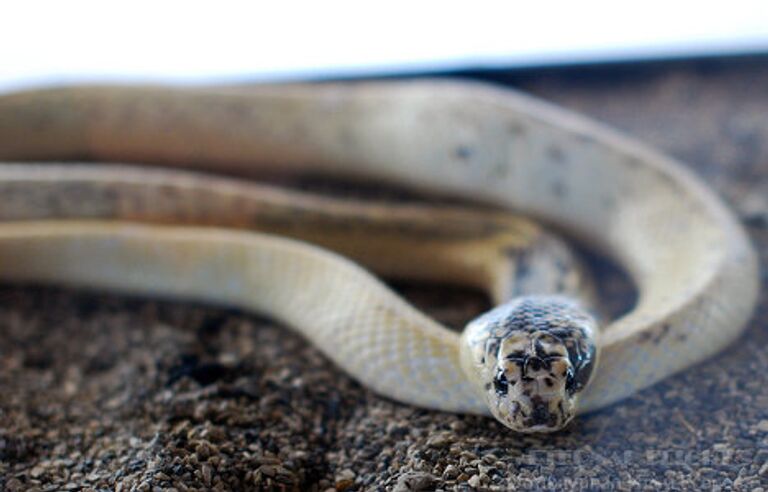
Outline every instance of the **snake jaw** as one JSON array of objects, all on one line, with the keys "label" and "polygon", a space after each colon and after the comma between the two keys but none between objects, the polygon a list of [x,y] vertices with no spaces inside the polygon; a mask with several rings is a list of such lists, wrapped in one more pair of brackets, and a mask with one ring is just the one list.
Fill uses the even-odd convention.
[{"label": "snake jaw", "polygon": [[462,336],[461,358],[464,369],[480,389],[492,414],[505,425],[518,432],[552,432],[564,428],[576,414],[579,393],[589,380],[596,360],[595,321],[574,302],[560,297],[528,296],[514,300],[491,311],[469,324]]}]

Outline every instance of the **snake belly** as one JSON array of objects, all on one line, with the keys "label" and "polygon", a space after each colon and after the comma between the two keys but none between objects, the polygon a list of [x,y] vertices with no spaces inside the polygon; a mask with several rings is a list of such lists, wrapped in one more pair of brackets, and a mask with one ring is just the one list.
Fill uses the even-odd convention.
[{"label": "snake belly", "polygon": [[[0,98],[0,158],[7,160],[88,160],[144,163],[218,170],[245,175],[315,173],[392,183],[421,191],[443,193],[521,212],[557,227],[616,260],[635,281],[640,297],[631,311],[602,329],[600,365],[580,399],[580,413],[606,406],[716,353],[742,333],[757,298],[757,259],[745,232],[719,198],[680,164],[588,120],[514,92],[470,83],[420,81],[211,89],[182,89],[151,87],[94,87],[48,90]],[[0,226],[0,252],[12,258],[2,270],[4,275],[66,281],[141,292],[202,298],[266,311],[296,327],[352,375],[382,395],[418,405],[450,411],[485,413],[489,412],[459,366],[457,337],[405,303],[352,264],[340,269],[339,258],[283,239],[232,232],[136,225],[55,223],[22,225]],[[201,263],[200,275],[178,280],[178,273]]]}]

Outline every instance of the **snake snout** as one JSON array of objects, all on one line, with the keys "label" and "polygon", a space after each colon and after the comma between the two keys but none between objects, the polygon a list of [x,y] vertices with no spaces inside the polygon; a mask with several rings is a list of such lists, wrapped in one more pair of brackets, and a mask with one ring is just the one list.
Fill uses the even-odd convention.
[{"label": "snake snout", "polygon": [[578,394],[589,379],[595,360],[595,322],[573,302],[561,297],[530,296],[520,298],[493,310],[469,325],[464,336],[467,346],[462,348],[465,367],[478,371],[476,378],[483,386],[484,395],[491,411],[503,424],[519,432],[549,432],[561,429],[575,416]]},{"label": "snake snout", "polygon": [[534,356],[526,359],[525,364],[524,372],[524,376],[531,377],[536,377],[538,372],[539,374],[545,363],[539,358]]}]

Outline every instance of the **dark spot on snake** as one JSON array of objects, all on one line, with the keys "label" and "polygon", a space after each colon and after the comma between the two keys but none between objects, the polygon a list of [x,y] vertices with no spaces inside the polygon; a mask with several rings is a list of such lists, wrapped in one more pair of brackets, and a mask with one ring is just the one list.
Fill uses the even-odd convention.
[{"label": "dark spot on snake", "polygon": [[519,123],[510,123],[508,126],[508,131],[511,135],[516,136],[521,136],[525,134],[526,130],[525,126]]},{"label": "dark spot on snake", "polygon": [[638,341],[641,343],[645,343],[649,341],[653,338],[652,334],[646,331],[641,333],[638,337]]},{"label": "dark spot on snake", "polygon": [[551,188],[553,195],[558,198],[562,198],[566,196],[568,191],[566,187],[563,182],[559,181],[552,182]]},{"label": "dark spot on snake", "polygon": [[549,161],[557,164],[561,164],[566,162],[566,156],[564,152],[560,147],[555,145],[551,145],[547,150],[547,157]]},{"label": "dark spot on snake", "polygon": [[548,378],[545,378],[544,381],[547,387],[552,387],[554,383],[553,383],[552,379]]},{"label": "dark spot on snake", "polygon": [[672,326],[668,324],[664,324],[659,332],[653,340],[653,344],[657,345],[667,336]]},{"label": "dark spot on snake", "polygon": [[642,167],[642,161],[639,157],[631,156],[627,158],[626,162],[628,166],[634,169],[637,169]]},{"label": "dark spot on snake", "polygon": [[644,343],[650,342],[657,345],[667,336],[671,328],[670,324],[665,324],[655,333],[648,331],[641,333],[638,338],[639,342]]},{"label": "dark spot on snake", "polygon": [[457,158],[465,161],[470,159],[474,152],[471,146],[461,145],[455,149],[455,155]]},{"label": "dark spot on snake", "polygon": [[595,143],[595,141],[593,137],[589,135],[585,134],[576,134],[575,137],[580,143],[585,144],[591,144]]},{"label": "dark spot on snake", "polygon": [[528,359],[527,364],[527,368],[528,368],[533,371],[538,371],[542,368],[543,364],[540,358],[538,357],[532,357]]},{"label": "dark spot on snake", "polygon": [[678,341],[683,342],[686,340],[687,340],[687,335],[683,333],[680,333],[676,338]]},{"label": "dark spot on snake", "polygon": [[513,351],[506,355],[505,359],[510,361],[514,361],[518,362],[524,358],[525,356],[525,352],[523,351]]},{"label": "dark spot on snake", "polygon": [[491,175],[496,178],[503,178],[507,176],[510,170],[510,166],[508,166],[506,161],[499,161],[493,166],[491,171]]},{"label": "dark spot on snake", "polygon": [[541,359],[542,360],[548,357],[549,355],[545,350],[543,346],[539,341],[535,345],[536,357]]},{"label": "dark spot on snake", "polygon": [[614,208],[616,203],[614,198],[610,196],[605,196],[601,201],[602,206],[605,208]]}]

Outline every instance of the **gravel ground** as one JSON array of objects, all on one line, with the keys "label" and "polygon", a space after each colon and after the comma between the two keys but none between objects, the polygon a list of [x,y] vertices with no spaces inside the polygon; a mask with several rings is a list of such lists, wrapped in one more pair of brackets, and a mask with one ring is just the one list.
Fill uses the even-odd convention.
[{"label": "gravel ground", "polygon": [[[489,419],[430,412],[402,406],[375,396],[339,372],[304,341],[267,320],[242,313],[198,306],[44,288],[0,287],[0,490],[419,490],[518,489],[717,490],[768,490],[768,342],[766,298],[745,337],[723,354],[616,405],[578,421],[563,433],[542,437],[517,437]],[[743,216],[765,262],[768,246],[768,58],[735,61],[679,63],[628,68],[579,69],[511,75],[498,73],[490,77],[605,121],[693,165]],[[439,319],[456,327],[487,305],[478,293],[436,287],[399,285],[404,294]],[[628,301],[613,274],[608,270],[601,275],[616,304]]]}]

